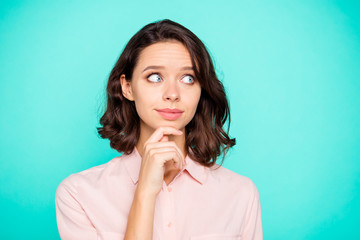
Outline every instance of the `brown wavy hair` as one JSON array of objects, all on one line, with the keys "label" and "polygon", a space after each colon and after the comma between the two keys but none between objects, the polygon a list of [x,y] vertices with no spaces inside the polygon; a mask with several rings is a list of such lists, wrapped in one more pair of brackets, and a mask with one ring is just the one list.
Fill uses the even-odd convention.
[{"label": "brown wavy hair", "polygon": [[[138,31],[128,42],[112,70],[109,77],[106,90],[107,96],[107,102],[106,109],[100,120],[101,127],[96,128],[102,138],[110,140],[110,146],[119,152],[123,152],[127,154],[131,153],[138,141],[140,134],[140,120],[135,107],[135,103],[127,99],[123,96],[120,82],[120,75],[125,74],[127,80],[131,81],[132,75],[140,53],[143,49],[152,44],[172,40],[180,41],[189,51],[194,69],[195,77],[199,81],[201,88],[201,94],[195,115],[185,128],[186,147],[192,149],[188,153],[190,157],[204,166],[209,167],[214,165],[218,156],[223,153],[222,165],[226,154],[230,147],[235,146],[235,138],[230,138],[228,134],[230,126],[230,111],[224,88],[221,82],[217,77],[212,60],[205,46],[199,38],[191,31],[178,23],[167,19],[148,24]],[[227,131],[223,131],[223,126],[227,120],[229,121]]]}]

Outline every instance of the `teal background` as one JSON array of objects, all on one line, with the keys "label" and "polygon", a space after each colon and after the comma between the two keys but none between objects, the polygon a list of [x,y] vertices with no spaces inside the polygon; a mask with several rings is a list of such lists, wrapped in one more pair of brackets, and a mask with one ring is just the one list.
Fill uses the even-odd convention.
[{"label": "teal background", "polygon": [[227,91],[232,115],[231,136],[236,137],[237,144],[227,156],[224,166],[240,174],[250,177],[258,187],[261,197],[264,239],[360,239],[360,163],[360,78],[360,1],[233,1],[229,2],[211,1],[92,1],[0,1],[0,138],[0,208],[0,239],[59,239],[56,225],[54,197],[57,186],[68,175],[109,161],[120,154],[110,149],[109,142],[98,137],[96,129],[104,104],[107,77],[126,43],[136,31],[148,23],[166,18],[179,22],[190,29],[205,43],[213,57],[217,72]]}]

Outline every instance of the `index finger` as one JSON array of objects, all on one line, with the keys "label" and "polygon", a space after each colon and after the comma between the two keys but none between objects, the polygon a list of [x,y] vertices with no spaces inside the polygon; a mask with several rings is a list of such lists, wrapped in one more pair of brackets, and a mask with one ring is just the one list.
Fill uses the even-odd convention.
[{"label": "index finger", "polygon": [[182,131],[175,129],[177,128],[169,127],[158,127],[154,132],[149,138],[146,142],[159,142],[161,138],[165,135],[181,135],[182,133]]}]

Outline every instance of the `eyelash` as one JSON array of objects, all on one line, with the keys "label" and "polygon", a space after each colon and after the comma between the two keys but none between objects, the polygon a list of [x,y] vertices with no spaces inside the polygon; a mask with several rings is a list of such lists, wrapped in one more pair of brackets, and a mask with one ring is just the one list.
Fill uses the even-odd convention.
[{"label": "eyelash", "polygon": [[[186,74],[185,76],[190,76],[193,80],[193,82],[191,83],[189,83],[189,85],[194,84],[194,83],[196,80],[194,76],[190,74]],[[146,79],[148,79],[151,75],[156,74],[160,76],[161,76],[161,74],[157,72],[152,72],[148,75],[147,75]],[[157,82],[153,82],[148,80],[149,82],[154,83],[159,83]]]}]

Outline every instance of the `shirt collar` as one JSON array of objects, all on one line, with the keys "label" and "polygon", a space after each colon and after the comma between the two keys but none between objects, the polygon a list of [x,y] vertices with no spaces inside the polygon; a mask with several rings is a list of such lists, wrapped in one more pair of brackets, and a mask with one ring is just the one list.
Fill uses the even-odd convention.
[{"label": "shirt collar", "polygon": [[[133,150],[130,154],[125,154],[121,157],[129,174],[134,184],[136,184],[138,181],[139,174],[140,170],[142,157],[140,155],[135,146]],[[183,170],[185,172],[187,171],[190,175],[193,178],[201,184],[203,185],[205,183],[207,170],[206,167],[195,161],[187,154],[185,158],[185,161],[186,165]],[[191,151],[191,148],[189,148],[189,151]]]}]

